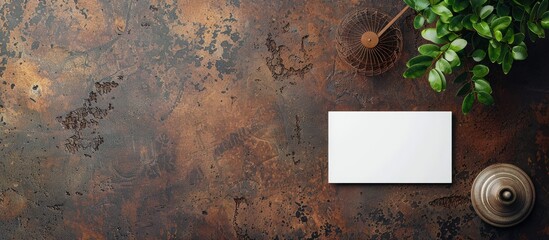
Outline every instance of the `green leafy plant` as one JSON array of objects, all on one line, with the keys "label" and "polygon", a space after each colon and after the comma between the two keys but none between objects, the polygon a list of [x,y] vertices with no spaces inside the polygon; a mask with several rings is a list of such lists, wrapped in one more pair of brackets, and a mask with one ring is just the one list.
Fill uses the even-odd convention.
[{"label": "green leafy plant", "polygon": [[[508,73],[512,67],[513,61],[526,59],[528,55],[525,40],[527,34],[532,43],[539,38],[545,38],[545,29],[549,29],[549,21],[548,0],[538,1],[530,0],[405,0],[403,1],[418,12],[413,22],[415,29],[422,29],[421,36],[431,42],[418,47],[419,55],[410,59],[407,63],[407,70],[402,74],[406,78],[419,78],[426,75],[431,88],[438,92],[445,91],[447,82],[447,76],[459,71],[453,82],[461,85],[456,95],[464,97],[462,105],[462,111],[465,115],[471,110],[475,101],[488,105],[493,105],[494,101],[490,84],[486,77],[490,70],[483,62],[489,61],[501,65],[504,73]],[[474,64],[470,67],[462,61],[467,58],[473,59]]]}]

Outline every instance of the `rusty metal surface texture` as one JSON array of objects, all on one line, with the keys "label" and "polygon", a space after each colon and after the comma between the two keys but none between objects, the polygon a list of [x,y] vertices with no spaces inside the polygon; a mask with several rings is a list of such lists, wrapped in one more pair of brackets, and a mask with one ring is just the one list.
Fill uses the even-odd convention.
[{"label": "rusty metal surface texture", "polygon": [[[357,8],[376,8],[393,17],[405,4],[400,1],[304,1],[228,0],[210,1],[188,0],[48,0],[42,1],[0,0],[0,239],[411,239],[540,239],[549,237],[549,163],[549,89],[547,61],[548,41],[542,39],[529,47],[529,59],[514,64],[510,75],[503,75],[498,65],[489,74],[497,104],[492,107],[476,106],[467,117],[460,113],[461,99],[453,95],[459,86],[451,85],[446,92],[438,94],[431,90],[426,79],[410,80],[401,78],[406,63],[423,41],[412,26],[413,12],[409,10],[396,24],[403,34],[403,51],[394,68],[377,77],[367,77],[356,73],[336,56],[335,35],[338,23],[345,14]],[[448,185],[331,185],[327,183],[327,114],[328,110],[453,110],[453,183]],[[481,170],[494,163],[512,163],[524,170],[532,179],[536,192],[536,203],[530,216],[523,222],[511,228],[497,228],[484,223],[475,213],[469,197],[472,181]]]}]

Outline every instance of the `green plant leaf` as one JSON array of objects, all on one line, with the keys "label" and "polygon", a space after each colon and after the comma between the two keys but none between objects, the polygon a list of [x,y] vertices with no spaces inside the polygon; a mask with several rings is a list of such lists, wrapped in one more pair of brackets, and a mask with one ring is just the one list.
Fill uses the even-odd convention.
[{"label": "green plant leaf", "polygon": [[465,81],[467,77],[468,73],[467,75],[467,71],[465,71],[463,72],[455,78],[453,82],[457,84],[457,83],[461,83]]},{"label": "green plant leaf", "polygon": [[489,27],[493,30],[501,30],[506,28],[511,24],[512,20],[513,19],[509,16],[505,16],[494,19],[491,23]]},{"label": "green plant leaf", "polygon": [[485,76],[489,73],[489,68],[486,66],[482,64],[478,64],[474,66],[472,70],[474,76],[478,78],[481,78]]},{"label": "green plant leaf", "polygon": [[460,63],[459,62],[460,60],[458,55],[453,50],[449,49],[444,52],[444,58],[449,62],[451,66],[457,66],[456,62]]},{"label": "green plant leaf", "polygon": [[549,29],[549,11],[546,12],[542,15],[540,23],[543,28],[545,29]]},{"label": "green plant leaf", "polygon": [[419,53],[423,55],[433,57],[433,58],[438,56],[440,53],[440,47],[436,45],[432,44],[424,44],[418,47],[418,49]]},{"label": "green plant leaf", "polygon": [[467,45],[467,41],[461,38],[460,38],[453,40],[448,48],[456,52],[460,51],[466,47]]},{"label": "green plant leaf", "polygon": [[493,105],[494,101],[493,97],[488,93],[484,92],[477,92],[477,100],[481,103],[485,105]]},{"label": "green plant leaf", "polygon": [[425,18],[421,15],[418,15],[414,18],[413,25],[415,29],[419,29],[419,28],[423,27],[423,26],[425,22]]},{"label": "green plant leaf", "polygon": [[[505,59],[506,55],[509,54],[510,56],[511,52],[510,54],[510,48],[507,47],[502,45],[501,48],[501,52],[500,56],[496,62],[496,63],[501,64],[502,64]],[[512,55],[511,58],[512,60]]]},{"label": "green plant leaf", "polygon": [[444,57],[445,59],[450,62],[455,61],[455,59],[459,59],[459,58],[455,52],[455,51],[449,49],[445,52]]},{"label": "green plant leaf", "polygon": [[458,38],[460,36],[452,32],[450,32],[446,37],[448,41],[452,41]]},{"label": "green plant leaf", "polygon": [[503,39],[503,35],[501,31],[497,30],[495,30],[494,33],[494,37],[497,41],[501,41]]},{"label": "green plant leaf", "polygon": [[418,78],[424,75],[427,69],[427,66],[421,65],[414,65],[410,67],[403,73],[403,77],[408,78]]},{"label": "green plant leaf", "polygon": [[413,7],[415,10],[420,11],[426,9],[430,4],[429,0],[414,0],[414,4],[415,3]]},{"label": "green plant leaf", "polygon": [[447,43],[441,47],[440,50],[444,52],[445,51],[449,48],[450,44],[448,43]]},{"label": "green plant leaf", "polygon": [[443,23],[440,19],[439,19],[436,24],[437,37],[440,38],[442,38],[451,32],[448,31],[448,24]]},{"label": "green plant leaf", "polygon": [[[539,39],[539,36],[535,33],[529,30],[526,23],[523,26],[521,23],[521,27],[526,26],[524,29],[525,34],[527,31],[530,41],[533,42],[537,42],[535,41]],[[521,31],[523,31],[522,28]]]},{"label": "green plant leaf", "polygon": [[501,54],[502,49],[501,46],[494,47],[492,44],[489,44],[488,47],[488,55],[491,62],[494,63],[498,60]]},{"label": "green plant leaf", "polygon": [[490,5],[486,5],[484,6],[480,9],[479,16],[481,19],[485,19],[487,17],[493,12],[494,8],[494,7]]},{"label": "green plant leaf", "polygon": [[473,30],[473,26],[471,20],[471,16],[473,15],[469,14],[467,15],[465,15],[462,20],[461,23],[465,29],[469,30]]},{"label": "green plant leaf", "polygon": [[468,114],[472,108],[474,101],[474,97],[473,93],[470,93],[466,95],[462,103],[462,113],[464,114]]},{"label": "green plant leaf", "polygon": [[453,50],[449,49],[444,53],[444,58],[449,62],[452,67],[455,67],[460,65],[460,59],[458,55]]},{"label": "green plant leaf", "polygon": [[513,43],[514,45],[518,45],[520,43],[524,41],[525,37],[526,36],[522,33],[515,33],[514,35],[514,39]]},{"label": "green plant leaf", "polygon": [[507,74],[508,74],[511,68],[513,63],[513,59],[512,54],[506,52],[503,58],[502,67],[504,73]]},{"label": "green plant leaf", "polygon": [[547,0],[543,0],[543,2],[542,0],[539,8],[537,17],[540,18],[542,18],[542,16],[547,10],[549,6],[549,1]]},{"label": "green plant leaf", "polygon": [[480,36],[487,38],[491,38],[492,36],[490,29],[487,23],[485,22],[480,22],[478,23],[473,23],[473,28],[478,32]]},{"label": "green plant leaf", "polygon": [[524,7],[523,2],[522,4],[520,0],[512,0],[513,2],[519,6]]},{"label": "green plant leaf", "polygon": [[539,7],[540,6],[540,2],[536,2],[529,13],[530,15],[529,21],[530,19],[530,21],[534,21],[537,16]]},{"label": "green plant leaf", "polygon": [[514,32],[513,28],[508,28],[502,40],[508,43],[508,44],[512,44],[514,41]]},{"label": "green plant leaf", "polygon": [[449,63],[445,59],[441,58],[436,62],[435,67],[436,69],[446,74],[450,74],[452,73],[452,69]]},{"label": "green plant leaf", "polygon": [[440,71],[438,69],[436,70],[437,72],[440,76],[442,84],[442,91],[445,91],[446,89],[447,83],[445,75]]},{"label": "green plant leaf", "polygon": [[456,96],[463,96],[469,93],[470,91],[471,93],[471,87],[470,83],[466,82],[468,83],[463,84],[460,88],[456,93]]},{"label": "green plant leaf", "polygon": [[527,52],[526,48],[522,46],[514,46],[512,49],[512,56],[514,60],[522,60],[526,59],[528,55]]},{"label": "green plant leaf", "polygon": [[489,94],[490,94],[492,93],[492,89],[490,85],[486,80],[482,79],[477,79],[479,80],[475,80],[474,83],[475,90],[479,92],[485,92]]},{"label": "green plant leaf", "polygon": [[433,12],[441,17],[441,21],[442,20],[447,23],[448,22],[443,20],[446,19],[448,19],[453,16],[452,12],[445,6],[441,4],[437,4],[439,5],[432,6],[431,8]]},{"label": "green plant leaf", "polygon": [[506,16],[510,14],[510,10],[508,6],[502,2],[500,0],[496,6],[496,12],[498,16]]},{"label": "green plant leaf", "polygon": [[407,67],[410,67],[414,65],[420,65],[429,66],[432,64],[433,58],[433,57],[423,55],[419,55],[410,59],[406,64]]},{"label": "green plant leaf", "polygon": [[441,39],[437,37],[437,33],[435,28],[427,28],[423,30],[422,30],[421,34],[423,38],[437,44],[441,44],[445,42]]},{"label": "green plant leaf", "polygon": [[428,78],[431,88],[437,92],[441,92],[442,88],[442,80],[439,73],[438,73],[436,69],[431,69],[429,72]]},{"label": "green plant leaf", "polygon": [[498,42],[492,39],[493,40],[489,40],[489,44],[494,47],[498,47],[501,46],[501,43]]},{"label": "green plant leaf", "polygon": [[538,37],[543,38],[545,37],[545,32],[541,27],[540,25],[530,21],[527,23],[528,27],[532,33],[535,33]]},{"label": "green plant leaf", "polygon": [[426,19],[427,23],[432,23],[437,19],[438,15],[437,15],[433,12],[432,11],[430,8],[428,8],[423,11],[423,15]]},{"label": "green plant leaf", "polygon": [[483,19],[490,25],[491,22],[498,17],[497,14],[493,13],[494,14],[490,14],[487,18]]},{"label": "green plant leaf", "polygon": [[478,23],[480,19],[477,15],[471,15],[470,20],[473,24],[476,23]]},{"label": "green plant leaf", "polygon": [[486,52],[485,51],[481,49],[478,49],[476,50],[472,53],[472,57],[474,61],[478,62],[482,61],[485,57],[486,56]]},{"label": "green plant leaf", "polygon": [[517,21],[522,21],[524,19],[525,11],[522,9],[517,7],[513,7],[515,8],[512,8],[512,15],[513,19],[515,19]]},{"label": "green plant leaf", "polygon": [[487,0],[470,0],[471,5],[473,8],[477,8],[485,4]]},{"label": "green plant leaf", "polygon": [[415,5],[414,1],[416,0],[404,0],[405,3],[412,8],[415,9]]},{"label": "green plant leaf", "polygon": [[454,11],[455,12],[460,12],[464,10],[469,6],[469,2],[466,0],[455,0],[454,4],[451,4],[452,8]]},{"label": "green plant leaf", "polygon": [[464,28],[463,27],[462,21],[464,16],[462,15],[458,15],[453,17],[448,25],[448,29],[451,31],[456,32],[460,31]]}]

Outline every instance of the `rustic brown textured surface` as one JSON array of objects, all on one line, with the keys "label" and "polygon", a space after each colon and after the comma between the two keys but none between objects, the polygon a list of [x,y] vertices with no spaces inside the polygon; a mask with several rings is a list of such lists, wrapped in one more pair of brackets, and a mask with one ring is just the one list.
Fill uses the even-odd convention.
[{"label": "rustic brown textured surface", "polygon": [[[15,1],[0,1],[0,105],[0,239],[190,239],[254,238],[259,239],[338,238],[349,239],[432,238],[481,239],[539,239],[549,236],[548,212],[549,90],[547,61],[548,41],[541,41],[532,46],[528,61],[516,63],[510,76],[503,76],[495,66],[490,76],[494,86],[497,105],[493,107],[476,106],[471,115],[463,116],[459,113],[461,99],[454,97],[455,85],[442,94],[433,93],[425,80],[401,79],[405,61],[412,55],[420,42],[418,33],[411,29],[411,11],[399,23],[404,37],[404,53],[395,68],[380,76],[368,78],[355,74],[335,57],[334,34],[338,21],[349,11],[358,7],[376,7],[394,16],[404,5],[398,1],[267,1],[83,0]],[[449,185],[327,185],[327,110],[450,110],[454,112],[454,183]],[[496,162],[515,163],[531,176],[537,191],[536,204],[530,217],[520,225],[507,229],[498,229],[485,224],[474,213],[468,195],[473,178],[485,167]]]}]

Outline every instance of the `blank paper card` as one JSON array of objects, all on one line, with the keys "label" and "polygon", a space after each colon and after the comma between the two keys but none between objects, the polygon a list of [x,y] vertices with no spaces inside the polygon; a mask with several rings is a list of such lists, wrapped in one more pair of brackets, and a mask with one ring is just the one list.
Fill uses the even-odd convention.
[{"label": "blank paper card", "polygon": [[362,112],[354,111],[330,111],[328,115],[328,167],[329,183],[452,183],[452,112],[421,112],[413,111],[409,112],[381,111]]}]

